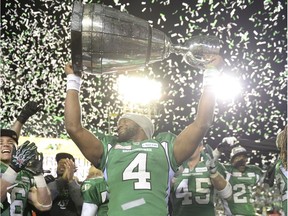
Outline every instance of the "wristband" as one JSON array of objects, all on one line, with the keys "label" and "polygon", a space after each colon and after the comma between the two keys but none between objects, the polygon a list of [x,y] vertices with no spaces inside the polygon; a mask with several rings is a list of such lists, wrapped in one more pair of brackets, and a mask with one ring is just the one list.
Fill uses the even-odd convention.
[{"label": "wristband", "polygon": [[218,78],[221,73],[220,71],[215,68],[208,68],[204,71],[203,78],[203,87],[210,87],[215,85],[216,78]]},{"label": "wristband", "polygon": [[75,75],[76,74],[71,74],[67,75],[67,86],[66,91],[70,90],[71,89],[75,90],[79,92],[80,92],[81,83],[81,79],[80,77]]},{"label": "wristband", "polygon": [[218,195],[222,198],[226,199],[230,197],[232,194],[232,187],[230,183],[228,181],[224,189],[219,191],[217,191]]},{"label": "wristband", "polygon": [[218,176],[219,176],[219,172],[218,171],[214,172],[216,173],[210,174],[210,178],[214,179],[215,178]]},{"label": "wristband", "polygon": [[17,173],[9,166],[2,176],[2,179],[6,181],[7,182],[11,183],[12,185],[15,181],[17,176]]},{"label": "wristband", "polygon": [[35,183],[37,187],[38,188],[43,187],[47,187],[47,185],[45,179],[43,175],[36,175],[38,176],[34,176]]}]

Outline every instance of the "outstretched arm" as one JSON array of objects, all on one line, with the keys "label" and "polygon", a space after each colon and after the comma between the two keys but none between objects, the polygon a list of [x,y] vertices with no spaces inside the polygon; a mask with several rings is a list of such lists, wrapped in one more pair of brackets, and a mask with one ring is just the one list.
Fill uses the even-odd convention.
[{"label": "outstretched arm", "polygon": [[22,109],[17,119],[12,126],[11,129],[15,131],[16,132],[18,137],[20,136],[20,133],[22,128],[25,123],[31,116],[35,114],[40,110],[40,106],[37,102],[33,101],[29,101],[29,102],[25,104],[25,105]]},{"label": "outstretched arm", "polygon": [[65,66],[65,72],[67,76],[67,91],[65,103],[65,123],[66,129],[71,138],[75,143],[86,158],[88,160],[94,165],[97,165],[103,153],[103,146],[100,140],[99,140],[90,132],[82,126],[81,119],[82,115],[81,114],[81,107],[79,97],[80,86],[81,78],[74,74],[71,63]]},{"label": "outstretched arm", "polygon": [[223,60],[221,56],[214,56],[212,60],[206,67],[207,68],[204,73],[203,84],[203,92],[199,101],[197,114],[194,122],[187,126],[177,137],[174,144],[174,153],[176,161],[179,165],[190,157],[193,153],[207,132],[213,122],[214,112],[216,97],[211,86],[213,82],[212,78],[218,76],[220,73],[219,69],[223,66]]}]

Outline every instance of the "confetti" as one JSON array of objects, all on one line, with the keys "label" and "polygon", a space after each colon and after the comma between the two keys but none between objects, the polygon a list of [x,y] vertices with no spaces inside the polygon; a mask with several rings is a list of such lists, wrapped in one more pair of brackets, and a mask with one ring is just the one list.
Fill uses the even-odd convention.
[{"label": "confetti", "polygon": [[[212,127],[207,134],[205,141],[215,147],[225,136],[234,136],[252,140],[264,140],[272,138],[287,124],[287,72],[285,73],[287,43],[286,39],[287,25],[287,2],[266,0],[262,5],[257,0],[241,1],[178,1],[162,1],[158,0],[144,1],[121,0],[99,1],[84,0],[83,3],[97,2],[129,13],[145,20],[152,26],[168,35],[174,44],[183,44],[193,35],[217,35],[221,40],[221,52],[226,62],[227,68],[244,83],[243,93],[231,103],[218,102],[216,109],[215,120]],[[23,105],[30,100],[44,100],[44,110],[28,121],[23,129],[23,135],[31,135],[47,137],[67,137],[64,125],[64,117],[65,77],[63,68],[66,63],[71,61],[70,40],[70,20],[73,0],[43,0],[31,1],[14,1],[12,5],[7,0],[2,4],[1,57],[1,125],[11,125]],[[157,106],[157,115],[153,117],[157,129],[156,133],[164,131],[170,131],[177,134],[195,118],[198,101],[201,93],[202,81],[202,72],[187,65],[183,61],[181,56],[171,54],[168,59],[149,65],[150,69],[146,76],[162,83],[163,95]],[[83,107],[83,119],[85,127],[94,130],[99,127],[102,131],[113,131],[117,117],[123,110],[123,103],[119,99],[115,86],[117,74],[97,76],[84,74],[83,80],[81,100]]]}]

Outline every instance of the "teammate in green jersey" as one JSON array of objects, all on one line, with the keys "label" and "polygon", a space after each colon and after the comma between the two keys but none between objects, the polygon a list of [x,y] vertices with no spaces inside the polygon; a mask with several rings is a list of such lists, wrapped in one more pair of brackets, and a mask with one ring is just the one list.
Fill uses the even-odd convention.
[{"label": "teammate in green jersey", "polygon": [[[12,127],[14,130],[6,129],[1,129],[0,136],[0,174],[1,176],[0,181],[1,191],[0,189],[1,199],[1,215],[6,216],[23,215],[28,200],[35,208],[44,211],[50,209],[52,203],[49,189],[47,187],[45,180],[41,171],[42,165],[40,168],[38,162],[36,167],[30,167],[29,172],[24,170],[26,167],[29,161],[35,157],[37,153],[37,148],[35,144],[27,141],[17,148],[19,135],[22,127],[26,120],[38,110],[37,105],[33,102],[28,102],[24,107],[16,121]],[[41,159],[40,164],[41,166]]]},{"label": "teammate in green jersey", "polygon": [[[225,180],[226,174],[223,165],[208,156],[211,156],[203,151],[203,145],[199,145],[198,149],[194,153],[179,169],[179,170],[172,181],[172,187],[171,200],[173,216],[188,216],[192,215],[211,216],[215,216],[215,204],[214,206],[216,191],[220,197],[227,200],[232,194],[232,189],[230,183]],[[204,148],[210,148],[207,144]],[[209,166],[212,160],[213,165]]]},{"label": "teammate in green jersey", "polygon": [[215,55],[210,55],[210,60],[205,67],[203,82],[203,91],[198,106],[197,114],[195,120],[189,125],[177,136],[171,133],[161,133],[152,138],[154,131],[154,127],[150,119],[142,115],[132,114],[126,114],[121,117],[117,126],[118,137],[94,134],[84,128],[81,122],[81,110],[79,98],[81,79],[78,75],[74,74],[71,64],[67,64],[64,71],[67,75],[67,91],[65,105],[65,124],[67,132],[86,158],[94,165],[101,168],[107,181],[109,195],[108,216],[145,216],[149,215],[158,216],[168,216],[168,200],[170,192],[170,185],[171,179],[179,166],[192,155],[205,135],[213,121],[214,108],[215,104],[215,95],[212,86],[214,83],[214,78],[219,76],[224,62],[221,56]]},{"label": "teammate in green jersey", "polygon": [[258,166],[252,165],[247,165],[248,158],[247,157],[247,153],[246,149],[241,146],[232,147],[230,159],[232,164],[226,164],[224,165],[226,169],[227,173],[226,180],[231,184],[233,192],[232,199],[228,200],[222,200],[224,208],[225,215],[229,216],[234,215],[242,215],[249,216],[256,215],[256,211],[255,211],[252,197],[252,193],[253,187],[262,182],[263,182],[264,175],[262,171]]},{"label": "teammate in green jersey", "polygon": [[281,195],[282,204],[282,208],[286,216],[288,215],[287,212],[287,204],[288,206],[287,199],[287,175],[288,177],[287,164],[287,126],[277,135],[276,144],[277,146],[280,151],[280,157],[277,162],[275,168],[275,175],[276,183]]},{"label": "teammate in green jersey", "polygon": [[103,175],[102,171],[96,168],[92,165],[91,166],[87,177],[82,184],[81,189],[81,191],[84,203],[83,204],[81,216],[107,216],[108,208],[108,200],[107,185]]}]

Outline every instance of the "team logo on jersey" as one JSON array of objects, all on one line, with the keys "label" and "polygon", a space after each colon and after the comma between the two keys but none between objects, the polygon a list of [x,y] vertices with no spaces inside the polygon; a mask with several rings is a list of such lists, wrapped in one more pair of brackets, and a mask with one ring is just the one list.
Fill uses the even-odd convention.
[{"label": "team logo on jersey", "polygon": [[91,186],[91,184],[86,184],[82,185],[82,186],[81,188],[82,192],[89,190]]},{"label": "team logo on jersey", "polygon": [[119,144],[116,144],[114,148],[117,149],[131,150],[132,148],[132,146],[123,146]]},{"label": "team logo on jersey", "polygon": [[143,142],[142,147],[147,148],[158,148],[158,143],[152,143],[146,142],[148,143],[144,143]]}]

